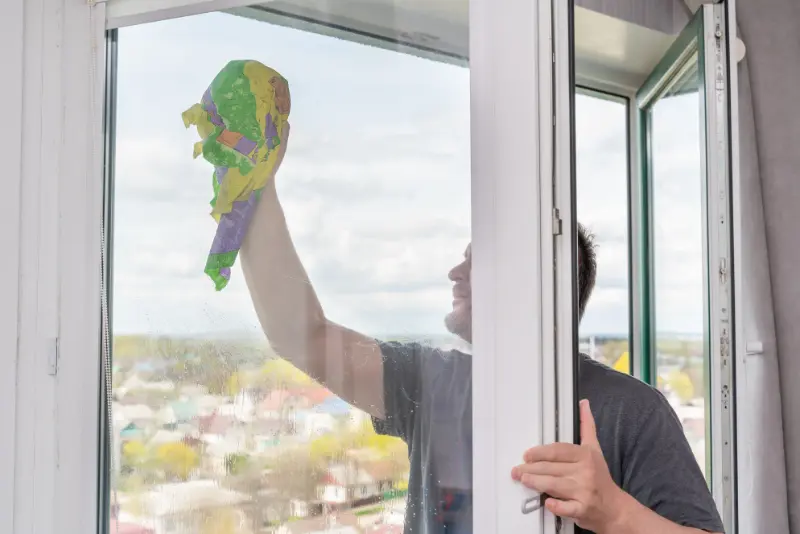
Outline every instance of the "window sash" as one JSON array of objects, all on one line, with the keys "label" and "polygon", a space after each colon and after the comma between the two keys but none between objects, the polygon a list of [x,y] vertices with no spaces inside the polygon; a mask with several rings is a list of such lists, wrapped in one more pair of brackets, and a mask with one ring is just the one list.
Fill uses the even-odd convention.
[{"label": "window sash", "polygon": [[649,110],[678,75],[693,54],[697,54],[702,106],[703,204],[704,321],[704,350],[707,380],[706,434],[710,442],[706,444],[710,486],[728,532],[735,532],[737,527],[736,492],[738,462],[736,448],[736,400],[742,393],[737,388],[743,381],[736,382],[736,367],[743,357],[741,318],[735,312],[735,296],[741,285],[736,259],[741,252],[738,226],[740,219],[738,191],[738,147],[734,120],[729,103],[736,94],[736,79],[731,76],[729,43],[736,37],[728,34],[727,23],[729,1],[723,4],[703,5],[677,39],[637,94],[639,112],[640,174],[639,212],[641,225],[639,267],[643,275],[640,280],[642,339],[643,379],[655,384],[655,324],[651,211]]},{"label": "window sash", "polygon": [[[16,389],[11,389],[17,407],[6,417],[17,421],[0,438],[0,446],[10,460],[0,465],[0,480],[13,480],[13,496],[0,500],[0,505],[13,526],[7,530],[94,532],[106,503],[98,496],[102,481],[100,436],[105,430],[101,404],[101,293],[101,223],[104,213],[104,95],[106,90],[107,10],[113,14],[115,1],[85,3],[38,0],[15,14],[24,23],[25,35],[15,34],[18,66],[25,57],[21,162],[27,179],[21,181],[19,295],[19,337]],[[473,234],[476,313],[475,320],[475,527],[482,532],[553,532],[552,518],[545,531],[544,511],[522,515],[521,499],[529,494],[510,480],[510,471],[523,450],[554,434],[555,411],[543,411],[543,395],[552,394],[554,365],[544,368],[542,354],[552,354],[556,338],[544,338],[541,332],[552,332],[556,320],[554,308],[543,309],[541,275],[554,260],[551,210],[542,211],[543,191],[553,191],[554,162],[550,156],[553,138],[551,19],[552,4],[505,0],[500,10],[496,0],[470,1],[471,80]],[[145,3],[160,18],[182,14],[174,0],[155,0]],[[233,7],[224,0],[184,2],[184,7],[200,12]],[[47,357],[58,347],[57,374],[48,374]],[[563,256],[570,247],[554,246]],[[17,213],[10,211],[12,227]],[[11,312],[12,301],[2,303]]]}]

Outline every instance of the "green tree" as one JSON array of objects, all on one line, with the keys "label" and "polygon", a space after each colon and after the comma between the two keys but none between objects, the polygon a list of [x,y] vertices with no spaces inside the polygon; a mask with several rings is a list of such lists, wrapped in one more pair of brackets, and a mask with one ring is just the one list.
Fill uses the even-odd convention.
[{"label": "green tree", "polygon": [[240,372],[235,371],[229,375],[226,385],[226,392],[228,396],[235,397],[243,388]]},{"label": "green tree", "polygon": [[331,434],[325,434],[311,441],[309,448],[309,457],[316,462],[323,463],[332,461],[343,456],[346,446],[343,441],[342,437]]},{"label": "green tree", "polygon": [[147,450],[144,444],[141,441],[135,440],[125,442],[122,448],[122,460],[123,466],[133,469],[136,469],[144,465],[147,458]]},{"label": "green tree", "polygon": [[199,458],[197,453],[190,447],[183,443],[177,442],[162,444],[157,448],[155,457],[160,467],[167,473],[173,477],[183,481],[187,481],[191,473],[199,464]]},{"label": "green tree", "polygon": [[266,386],[272,389],[279,388],[305,386],[316,384],[314,380],[287,361],[280,358],[273,358],[268,360],[262,365],[261,370],[262,380]]},{"label": "green tree", "polygon": [[298,450],[282,454],[276,461],[265,477],[267,487],[279,490],[280,497],[285,500],[283,514],[288,520],[289,500],[294,499],[309,501],[317,499],[317,488],[325,472],[325,462],[316,460],[307,450],[299,449]]},{"label": "green tree", "polygon": [[250,460],[248,456],[244,454],[230,454],[225,457],[225,462],[226,472],[231,475],[239,475],[245,472],[248,468]]}]

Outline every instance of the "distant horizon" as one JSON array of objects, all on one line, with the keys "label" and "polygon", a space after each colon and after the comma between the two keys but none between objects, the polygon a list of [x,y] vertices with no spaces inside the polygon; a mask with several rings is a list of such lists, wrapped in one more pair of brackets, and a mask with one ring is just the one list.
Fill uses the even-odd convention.
[{"label": "distant horizon", "polygon": [[[224,332],[180,333],[128,332],[113,332],[114,337],[130,336],[192,340],[218,340],[267,341],[262,332],[230,331]],[[438,339],[455,338],[453,334],[441,333],[385,333],[369,333],[365,334],[381,339]],[[579,339],[587,339],[591,337],[603,339],[624,339],[628,337],[628,333],[602,332],[579,333]],[[694,338],[701,338],[704,334],[695,332],[661,332],[659,336],[675,338],[685,337]]]}]

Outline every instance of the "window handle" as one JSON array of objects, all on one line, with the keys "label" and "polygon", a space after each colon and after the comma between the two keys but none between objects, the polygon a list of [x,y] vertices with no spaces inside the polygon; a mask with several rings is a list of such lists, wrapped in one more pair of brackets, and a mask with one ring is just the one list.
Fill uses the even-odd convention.
[{"label": "window handle", "polygon": [[521,510],[523,514],[529,514],[543,507],[545,502],[549,496],[546,494],[538,494],[535,496],[524,499],[522,503]]}]

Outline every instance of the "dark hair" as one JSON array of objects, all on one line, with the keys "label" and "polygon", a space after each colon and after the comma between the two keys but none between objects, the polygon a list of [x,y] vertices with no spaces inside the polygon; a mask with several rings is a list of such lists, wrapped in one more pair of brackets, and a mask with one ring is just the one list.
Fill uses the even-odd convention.
[{"label": "dark hair", "polygon": [[583,225],[578,224],[578,252],[579,250],[578,265],[579,318],[583,317],[586,307],[595,285],[597,273],[596,246],[595,248],[594,237]]}]

